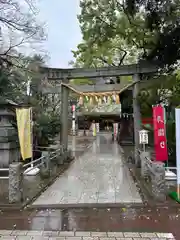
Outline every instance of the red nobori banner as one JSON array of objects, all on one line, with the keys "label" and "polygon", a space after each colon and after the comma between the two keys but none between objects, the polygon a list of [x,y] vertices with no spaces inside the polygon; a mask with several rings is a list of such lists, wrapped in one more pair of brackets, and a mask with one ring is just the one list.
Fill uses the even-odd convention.
[{"label": "red nobori banner", "polygon": [[166,161],[168,158],[167,144],[166,135],[166,129],[165,121],[164,116],[165,118],[164,112],[164,108],[160,105],[153,107],[153,116],[154,134],[154,138],[155,152],[155,156],[157,161]]}]

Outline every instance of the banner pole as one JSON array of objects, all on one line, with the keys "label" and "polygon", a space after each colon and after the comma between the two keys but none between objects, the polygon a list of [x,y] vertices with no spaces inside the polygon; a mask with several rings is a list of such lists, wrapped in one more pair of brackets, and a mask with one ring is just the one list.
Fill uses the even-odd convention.
[{"label": "banner pole", "polygon": [[[167,143],[167,137],[166,124],[167,123],[166,116],[166,110],[164,106],[163,105],[164,113],[164,122],[165,128],[164,128],[166,139],[166,145]],[[169,162],[168,153],[167,155],[166,165],[167,169],[169,166]],[[168,148],[168,145],[167,146]],[[167,151],[168,151],[168,150],[167,149]]]},{"label": "banner pole", "polygon": [[178,108],[175,109],[175,113],[176,129],[176,159],[177,175],[177,196],[179,200],[180,180],[180,172],[179,170],[180,166],[179,162],[180,164],[180,146],[179,148],[180,144],[179,146],[180,140],[180,109]]},{"label": "banner pole", "polygon": [[32,110],[32,106],[30,109],[30,116],[31,130],[31,143],[32,151],[31,164],[32,169],[34,167],[33,162],[33,123]]}]

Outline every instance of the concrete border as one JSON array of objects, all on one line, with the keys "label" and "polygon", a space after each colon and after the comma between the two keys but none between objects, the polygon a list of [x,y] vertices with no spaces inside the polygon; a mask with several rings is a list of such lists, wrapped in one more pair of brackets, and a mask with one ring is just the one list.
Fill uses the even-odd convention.
[{"label": "concrete border", "polygon": [[123,232],[115,232],[85,231],[46,231],[20,230],[0,230],[0,237],[3,237],[3,239],[10,239],[14,238],[15,239],[46,239],[53,240],[57,239],[68,240],[68,239],[75,240],[91,240],[95,239],[104,240],[121,240],[119,239],[126,240],[145,239],[150,240],[159,239],[175,240],[175,238],[173,234],[168,232],[164,233],[160,232],[136,232],[129,231]]}]

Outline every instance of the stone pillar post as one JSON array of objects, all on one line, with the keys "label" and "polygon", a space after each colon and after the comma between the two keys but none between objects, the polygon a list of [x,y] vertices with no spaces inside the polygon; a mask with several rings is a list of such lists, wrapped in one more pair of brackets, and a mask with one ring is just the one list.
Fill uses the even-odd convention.
[{"label": "stone pillar post", "polygon": [[140,75],[137,74],[133,75],[133,81],[136,82],[133,87],[133,105],[134,123],[134,139],[135,147],[134,151],[135,155],[135,162],[138,167],[140,165],[139,152],[138,154],[139,142],[139,132],[141,129],[141,121],[140,108],[138,102],[137,97],[139,93],[139,83],[136,81],[139,81],[139,76]]},{"label": "stone pillar post", "polygon": [[151,156],[150,152],[142,152],[140,153],[141,167],[141,175],[144,179],[145,178],[147,177],[149,173],[148,169],[147,158],[150,160],[151,160]]},{"label": "stone pillar post", "polygon": [[23,174],[22,163],[18,162],[17,163],[13,163],[9,165],[9,203],[18,203],[22,202],[23,198]]},{"label": "stone pillar post", "polygon": [[61,145],[63,146],[64,150],[67,150],[68,148],[68,101],[69,89],[66,87],[62,85],[61,88],[61,136],[60,141],[61,139]]},{"label": "stone pillar post", "polygon": [[58,165],[63,165],[64,163],[64,154],[62,146],[61,145],[60,151],[60,155],[58,157]]},{"label": "stone pillar post", "polygon": [[166,189],[165,172],[164,164],[163,162],[159,162],[155,161],[152,163],[153,173],[151,177],[152,189],[152,193],[155,199],[156,199],[163,202],[166,200]]},{"label": "stone pillar post", "polygon": [[50,174],[50,153],[47,151],[43,151],[42,153],[42,157],[43,156],[45,157],[45,161],[43,158],[44,164],[43,163],[40,167],[40,176],[43,178],[49,178]]}]

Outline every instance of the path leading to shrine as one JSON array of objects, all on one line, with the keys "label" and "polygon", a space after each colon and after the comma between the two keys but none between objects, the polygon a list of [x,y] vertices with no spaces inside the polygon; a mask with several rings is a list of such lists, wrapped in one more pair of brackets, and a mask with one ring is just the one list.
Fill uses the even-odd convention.
[{"label": "path leading to shrine", "polygon": [[68,169],[35,201],[32,206],[37,207],[52,207],[57,205],[64,207],[68,205],[72,207],[77,205],[104,204],[115,204],[138,203],[142,203],[142,200],[127,167],[123,162],[123,158],[120,147],[116,142],[112,142],[110,133],[104,133],[99,135],[93,143],[84,154],[74,160]]}]

